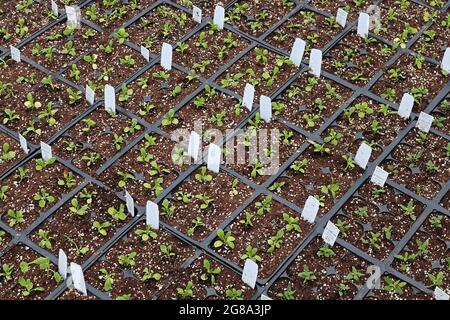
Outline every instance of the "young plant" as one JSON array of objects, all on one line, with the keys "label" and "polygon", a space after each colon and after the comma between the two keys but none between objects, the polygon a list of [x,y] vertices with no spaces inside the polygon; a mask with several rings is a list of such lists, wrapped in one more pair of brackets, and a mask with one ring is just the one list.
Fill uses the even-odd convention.
[{"label": "young plant", "polygon": [[235,239],[232,235],[232,232],[230,231],[225,232],[223,229],[218,229],[217,232],[217,236],[219,239],[215,241],[213,245],[214,245],[215,248],[219,248],[223,246],[227,247],[231,249],[234,249],[235,245],[234,243]]},{"label": "young plant", "polygon": [[221,272],[221,268],[219,267],[213,268],[211,267],[211,263],[208,259],[204,259],[203,262],[203,267],[205,271],[205,273],[204,273],[200,276],[201,280],[206,281],[210,280],[211,285],[214,285],[216,282],[216,278]]}]

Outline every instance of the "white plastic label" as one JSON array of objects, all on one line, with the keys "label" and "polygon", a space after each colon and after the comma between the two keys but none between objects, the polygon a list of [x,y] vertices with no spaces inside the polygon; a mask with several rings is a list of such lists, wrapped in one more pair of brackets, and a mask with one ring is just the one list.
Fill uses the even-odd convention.
[{"label": "white plastic label", "polygon": [[261,294],[260,299],[261,300],[274,300],[268,296],[264,294]]},{"label": "white plastic label", "polygon": [[366,13],[361,12],[359,15],[358,21],[357,32],[358,35],[363,38],[367,37],[369,33],[369,26],[370,18],[368,14]]},{"label": "white plastic label", "polygon": [[272,105],[271,98],[267,96],[261,95],[260,98],[260,114],[261,118],[267,122],[270,122],[272,117]]},{"label": "white plastic label", "polygon": [[449,300],[450,298],[449,294],[448,294],[443,290],[440,288],[436,286],[433,294],[435,299],[438,300]]},{"label": "white plastic label", "polygon": [[363,169],[365,169],[368,163],[372,152],[372,148],[370,146],[363,142],[359,148],[354,159],[356,163],[359,166]]},{"label": "white plastic label", "polygon": [[299,38],[296,38],[291,52],[290,59],[291,60],[292,60],[295,66],[299,67],[303,58],[304,53],[306,45],[306,42],[303,40]]},{"label": "white plastic label", "polygon": [[188,156],[192,157],[196,162],[197,160],[199,155],[200,143],[200,137],[198,133],[194,131],[192,131],[190,135],[188,149]]},{"label": "white plastic label", "polygon": [[86,85],[85,94],[86,99],[90,105],[94,104],[95,100],[95,92],[88,86],[90,85]]},{"label": "white plastic label", "polygon": [[17,62],[21,62],[21,53],[19,49],[13,46],[10,46],[11,56],[12,59]]},{"label": "white plastic label", "polygon": [[29,151],[26,138],[22,135],[19,132],[19,139],[22,150],[27,154],[29,153]]},{"label": "white plastic label", "polygon": [[314,223],[316,217],[320,207],[320,201],[315,198],[316,197],[310,196],[309,196],[305,203],[301,216],[302,218],[311,223]]},{"label": "white plastic label", "polygon": [[254,98],[255,90],[254,86],[248,83],[245,86],[243,98],[243,104],[247,109],[251,111],[252,109]]},{"label": "white plastic label", "polygon": [[201,23],[202,21],[202,11],[199,7],[193,6],[193,20],[198,23]]},{"label": "white plastic label", "polygon": [[171,45],[167,43],[163,43],[161,53],[161,65],[164,69],[168,71],[171,70],[172,66],[172,51],[173,49]]},{"label": "white plastic label", "polygon": [[348,17],[348,13],[344,10],[342,8],[338,8],[336,16],[336,22],[343,27],[345,27],[347,18]]},{"label": "white plastic label", "polygon": [[40,143],[42,158],[46,163],[48,161],[53,157],[52,152],[52,147],[47,144],[43,142],[40,142]]},{"label": "white plastic label", "polygon": [[441,64],[441,67],[444,71],[449,72],[450,72],[450,48],[446,48]]},{"label": "white plastic label", "polygon": [[142,46],[141,45],[140,50],[141,54],[147,62],[149,62],[150,56],[150,52],[146,47]]},{"label": "white plastic label", "polygon": [[422,112],[421,112],[417,121],[416,127],[420,130],[426,133],[428,133],[431,127],[434,120],[434,117],[426,113]]},{"label": "white plastic label", "polygon": [[109,111],[114,113],[116,110],[115,91],[115,89],[110,85],[105,85],[104,94],[105,106],[105,110]]},{"label": "white plastic label", "polygon": [[85,282],[83,272],[81,266],[77,264],[72,262],[70,265],[70,268],[74,287],[85,295],[87,295],[86,285]]},{"label": "white plastic label", "polygon": [[384,187],[384,185],[388,177],[389,173],[383,169],[381,167],[377,166],[374,171],[371,178],[371,182],[381,187]]},{"label": "white plastic label", "polygon": [[130,194],[125,189],[126,206],[128,211],[131,215],[133,218],[134,216],[134,200]]},{"label": "white plastic label", "polygon": [[247,259],[246,260],[244,266],[242,277],[242,281],[253,289],[254,289],[256,282],[258,274],[258,266],[253,260]]},{"label": "white plastic label", "polygon": [[398,115],[403,118],[406,119],[408,119],[410,115],[413,108],[414,102],[414,98],[411,94],[407,93],[405,93],[402,98],[398,111]]},{"label": "white plastic label", "polygon": [[51,6],[52,12],[57,18],[59,15],[59,13],[58,6],[55,1],[52,0],[51,2]]},{"label": "white plastic label", "polygon": [[224,25],[225,15],[225,9],[221,6],[217,5],[215,8],[214,14],[213,23],[217,25],[219,30],[223,29]]},{"label": "white plastic label", "polygon": [[62,249],[59,249],[58,262],[58,271],[64,280],[65,279],[67,278],[67,257],[65,253]]},{"label": "white plastic label", "polygon": [[331,246],[334,246],[334,244],[339,234],[339,230],[336,226],[335,224],[330,221],[329,220],[325,228],[322,235],[322,239],[328,244]]},{"label": "white plastic label", "polygon": [[318,49],[312,49],[310,54],[309,67],[311,73],[317,77],[320,77],[321,72],[322,58],[322,51]]},{"label": "white plastic label", "polygon": [[148,201],[146,205],[146,224],[151,226],[152,229],[159,229],[159,209],[157,204],[151,201]]},{"label": "white plastic label", "polygon": [[221,154],[222,152],[220,147],[212,143],[211,143],[208,148],[207,167],[208,169],[216,173],[218,173],[220,168]]}]

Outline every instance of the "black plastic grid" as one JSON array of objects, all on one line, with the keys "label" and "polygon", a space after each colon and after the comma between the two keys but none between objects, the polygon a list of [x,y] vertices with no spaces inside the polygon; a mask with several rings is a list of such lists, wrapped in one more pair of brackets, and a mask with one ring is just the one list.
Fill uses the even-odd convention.
[{"label": "black plastic grid", "polygon": [[[291,254],[268,279],[258,279],[257,289],[253,298],[257,298],[279,278],[294,259],[316,236],[321,235],[326,224],[341,208],[370,176],[374,168],[387,158],[392,151],[415,126],[417,115],[413,113],[409,125],[399,133],[396,139],[384,149],[381,155],[369,165],[362,177],[339,200],[330,211],[316,222],[313,229]],[[381,267],[382,271],[391,273],[425,292],[431,293],[429,289],[390,268],[394,256],[402,249],[434,209],[450,217],[450,212],[438,204],[450,188],[448,181],[434,200],[428,200],[389,180],[387,184],[426,205],[424,212],[394,249],[386,260],[380,261],[369,256],[361,250],[338,238],[337,243],[364,259]],[[294,1],[295,6],[290,13],[258,38],[253,37],[225,23],[225,29],[233,32],[250,41],[250,45],[208,79],[200,78],[201,85],[178,105],[174,107],[175,112],[181,109],[208,85],[240,100],[241,96],[229,90],[220,88],[214,81],[228,68],[256,46],[264,47],[281,55],[289,54],[266,43],[264,39],[299,10],[307,9],[329,17],[329,14],[321,12],[305,2]],[[321,142],[320,134],[333,124],[346,107],[352,104],[354,100],[360,96],[365,96],[380,103],[388,102],[369,91],[372,85],[384,74],[380,71],[363,87],[358,87],[322,70],[322,76],[346,87],[353,91],[353,95],[315,132],[311,133],[283,119],[275,119],[311,140]],[[272,176],[261,185],[256,184],[228,168],[221,166],[222,171],[237,178],[254,189],[252,196],[245,200],[219,227],[225,228],[255,199],[260,195],[270,195],[276,200],[296,211],[301,213],[301,208],[266,189],[312,144],[307,142],[281,166],[277,174]],[[1,221],[0,226],[14,237],[8,247],[18,243],[24,243],[43,255],[48,256],[56,264],[57,258],[30,241],[27,236],[33,229],[49,217],[61,206],[89,183],[108,189],[99,181],[84,173],[69,162],[58,158],[59,162],[84,178],[84,182],[73,190],[19,235]],[[204,241],[200,242],[194,240],[161,221],[161,227],[237,272],[242,274],[242,269],[234,264],[227,261],[208,247],[211,241],[215,238],[216,232],[212,232]],[[86,270],[111,248],[117,241],[137,224],[144,219],[144,208],[136,205],[137,215],[83,264],[83,270]],[[170,135],[160,130],[161,119],[150,124],[119,106],[116,111],[130,118],[136,118],[145,128],[145,133],[155,133],[166,137]],[[165,189],[154,202],[158,203],[168,196],[176,187],[201,166],[202,160],[191,166],[177,178],[171,186]],[[391,65],[403,55],[412,52],[410,49],[420,36],[433,23],[429,22],[408,42],[406,49],[398,49],[386,65]],[[142,140],[144,132],[114,156],[106,161],[96,173],[101,173]],[[100,100],[76,118],[63,130],[49,139],[49,143],[54,142],[79,121],[102,105]],[[134,23],[141,17],[159,5],[164,3],[180,9],[189,14],[189,10],[171,1],[159,0],[123,25],[126,27]],[[307,71],[307,60],[305,60],[298,72],[287,80],[271,97],[275,99],[301,75]],[[356,21],[347,25],[342,32],[322,48],[324,55],[345,36],[356,27]],[[450,91],[450,83],[448,83],[430,103],[424,112],[431,113]],[[13,167],[0,178],[2,180],[13,172],[19,166],[40,155],[39,146],[31,145],[30,155]],[[150,63],[130,77],[125,83],[130,83],[150,68],[159,63],[159,57],[151,54]],[[56,24],[64,20],[66,16],[62,15],[57,20],[38,33],[31,36],[18,46],[20,48]],[[179,41],[183,41],[193,36],[210,22],[211,18],[206,17],[201,24]],[[243,128],[260,108],[256,103],[251,112],[235,129]],[[60,70],[55,74],[58,80],[81,91],[85,90],[60,76],[65,70]],[[63,283],[46,298],[50,299],[58,297],[66,288]],[[101,298],[108,300],[109,296],[88,285],[88,291]],[[174,63],[173,68],[188,74],[191,71]],[[24,61],[44,71],[49,75],[49,71],[24,58]],[[0,128],[17,139],[17,134],[0,125]],[[368,292],[363,288],[355,298],[364,298]],[[430,131],[448,140],[448,136],[433,129]],[[99,31],[102,29],[87,21],[81,21]],[[127,46],[139,51],[139,47],[127,41]],[[387,44],[391,43],[379,37],[369,34]],[[232,7],[237,0],[230,2],[225,9]],[[426,58],[430,63],[439,64],[436,60]],[[125,200],[121,192],[115,194],[122,200]],[[92,2],[91,0],[81,3],[85,6]],[[224,143],[233,136],[225,136]],[[391,104],[393,110],[399,107],[395,104]],[[450,2],[442,10],[447,10]],[[118,85],[116,93],[121,89]],[[419,1],[412,1],[422,5]]]}]

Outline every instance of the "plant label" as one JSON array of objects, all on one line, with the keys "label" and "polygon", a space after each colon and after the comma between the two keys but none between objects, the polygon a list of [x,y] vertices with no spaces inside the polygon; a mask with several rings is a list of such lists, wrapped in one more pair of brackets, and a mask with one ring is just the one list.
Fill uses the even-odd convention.
[{"label": "plant label", "polygon": [[152,229],[159,229],[159,209],[157,204],[151,201],[148,201],[146,205],[146,224],[151,226]]},{"label": "plant label", "polygon": [[268,296],[264,294],[261,294],[260,300],[274,300]]},{"label": "plant label", "polygon": [[198,133],[194,131],[191,131],[188,148],[188,156],[192,157],[195,161],[197,161],[199,153],[200,145],[200,137]]},{"label": "plant label", "polygon": [[408,119],[409,118],[413,108],[414,102],[414,98],[411,94],[407,93],[405,93],[402,98],[398,111],[398,115],[403,118],[406,119]]},{"label": "plant label", "polygon": [[433,123],[434,119],[434,117],[426,113],[422,112],[421,112],[417,121],[416,127],[420,130],[426,133],[428,133]]},{"label": "plant label", "polygon": [[27,154],[29,153],[28,144],[27,146],[27,141],[24,136],[19,133],[19,139],[22,150]]},{"label": "plant label", "polygon": [[368,163],[372,152],[372,148],[368,145],[366,143],[362,143],[358,150],[356,154],[355,159],[356,164],[362,168],[362,169],[366,169],[366,167]]},{"label": "plant label", "polygon": [[213,23],[217,25],[219,30],[223,29],[224,25],[225,17],[225,9],[221,6],[217,5],[215,8],[214,14]]},{"label": "plant label", "polygon": [[43,142],[40,142],[41,151],[42,159],[46,162],[47,162],[53,157],[52,153],[52,149],[51,146]]},{"label": "plant label", "polygon": [[295,66],[299,67],[303,58],[304,53],[306,45],[306,42],[303,40],[299,38],[296,38],[290,55],[290,58],[293,62]]},{"label": "plant label", "polygon": [[321,72],[322,56],[322,51],[318,49],[312,49],[310,54],[309,67],[311,73],[317,77],[320,77]]},{"label": "plant label", "polygon": [[370,19],[369,14],[362,12],[359,15],[358,21],[357,32],[358,35],[363,38],[367,37],[369,33],[369,27]]},{"label": "plant label", "polygon": [[133,218],[134,216],[134,200],[130,194],[125,189],[126,206],[128,211]]},{"label": "plant label", "polygon": [[208,169],[216,173],[218,173],[220,168],[221,156],[221,152],[222,154],[221,148],[215,144],[211,143],[208,148],[207,167]]},{"label": "plant label", "polygon": [[19,49],[13,46],[10,46],[11,58],[15,61],[17,62],[21,62],[21,53]]},{"label": "plant label", "polygon": [[86,285],[85,282],[83,272],[81,266],[75,263],[71,262],[70,267],[73,283],[74,287],[85,295],[87,295]]},{"label": "plant label", "polygon": [[193,6],[193,20],[198,23],[200,24],[202,21],[202,11],[199,7]]},{"label": "plant label", "polygon": [[449,294],[448,294],[443,290],[440,288],[436,286],[433,295],[436,300],[449,300],[450,298]]},{"label": "plant label", "polygon": [[79,25],[81,18],[81,13],[79,8],[75,6],[65,6],[66,13],[67,17],[67,24],[72,27],[75,26],[75,27]]},{"label": "plant label", "polygon": [[302,218],[311,223],[314,223],[316,217],[320,207],[320,201],[315,198],[316,197],[310,196],[309,196],[305,203],[301,216]]},{"label": "plant label", "polygon": [[140,50],[141,54],[148,63],[150,58],[150,54],[149,50],[146,47],[142,46],[141,45]]},{"label": "plant label", "polygon": [[252,109],[254,99],[254,95],[255,91],[254,86],[248,83],[245,86],[243,98],[243,104],[250,112]]},{"label": "plant label", "polygon": [[172,67],[172,51],[173,49],[171,45],[167,43],[163,43],[161,53],[161,65],[165,70],[170,71]]},{"label": "plant label", "polygon": [[116,111],[115,90],[111,85],[110,85],[105,85],[104,94],[105,106],[105,110],[106,110],[113,113]]},{"label": "plant label", "polygon": [[261,118],[267,122],[270,122],[272,117],[272,105],[271,98],[267,96],[261,95],[260,98],[260,112]]},{"label": "plant label", "polygon": [[62,249],[59,249],[58,262],[58,271],[63,278],[64,279],[68,278],[67,277],[67,257],[65,253]]},{"label": "plant label", "polygon": [[445,71],[450,73],[450,48],[447,47],[444,54],[443,59],[441,63],[441,68]]},{"label": "plant label", "polygon": [[328,244],[331,246],[334,246],[334,244],[340,232],[338,228],[335,224],[330,221],[329,220],[325,228],[322,235],[322,239]]},{"label": "plant label", "polygon": [[59,15],[59,13],[58,6],[55,1],[52,0],[51,2],[51,6],[52,12],[57,18]]},{"label": "plant label", "polygon": [[377,166],[374,171],[371,177],[371,182],[381,187],[384,187],[384,185],[388,177],[389,173],[383,169],[381,167]]},{"label": "plant label", "polygon": [[86,99],[90,105],[93,105],[95,100],[95,92],[88,86],[90,85],[86,85],[85,91],[85,95]]},{"label": "plant label", "polygon": [[256,283],[258,272],[258,266],[253,260],[247,259],[246,258],[242,275],[242,281],[253,289],[254,289]]},{"label": "plant label", "polygon": [[343,10],[342,8],[338,8],[336,16],[336,22],[343,27],[345,27],[346,23],[346,22],[348,15],[347,11]]}]

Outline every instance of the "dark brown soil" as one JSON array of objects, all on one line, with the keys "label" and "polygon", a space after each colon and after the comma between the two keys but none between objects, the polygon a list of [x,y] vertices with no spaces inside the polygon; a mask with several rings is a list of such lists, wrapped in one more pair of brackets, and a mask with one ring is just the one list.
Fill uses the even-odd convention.
[{"label": "dark brown soil", "polygon": [[4,174],[7,170],[20,161],[25,155],[25,153],[20,146],[19,142],[14,139],[6,134],[0,131],[0,175]]},{"label": "dark brown soil", "polygon": [[[348,300],[353,298],[368,277],[365,270],[370,266],[367,262],[359,258],[347,250],[340,246],[336,245],[332,248],[332,256],[328,257],[324,256],[318,256],[320,249],[328,246],[320,239],[314,239],[302,252],[287,269],[287,274],[289,278],[280,278],[269,290],[269,295],[272,299],[307,300],[320,300],[341,299]],[[314,275],[316,279],[306,281],[298,275],[305,271],[305,265]],[[347,278],[348,274],[352,271],[352,268],[356,268],[360,275],[357,280],[351,280]],[[339,295],[339,285],[346,285],[347,289],[342,291],[342,296]],[[288,287],[292,290],[291,294],[288,294]]]},{"label": "dark brown soil", "polygon": [[342,8],[348,12],[347,25],[355,20],[357,20],[360,12],[365,12],[368,7],[373,3],[373,1],[367,0],[358,1],[356,2],[352,0],[337,0],[333,1],[329,0],[311,0],[311,5],[336,17],[336,13],[338,8]]},{"label": "dark brown soil", "polygon": [[441,62],[446,48],[450,46],[450,40],[445,36],[448,34],[450,26],[443,26],[442,23],[448,19],[449,13],[440,13],[437,17],[435,23],[423,33],[416,43],[412,46],[413,50],[417,52]]},{"label": "dark brown soil", "polygon": [[202,11],[202,17],[210,16],[212,17],[214,16],[214,12],[216,5],[226,6],[229,3],[233,1],[231,0],[206,0],[208,1],[202,0],[174,0],[173,2],[177,3],[186,7],[190,9],[194,6],[195,6],[199,7]]}]

